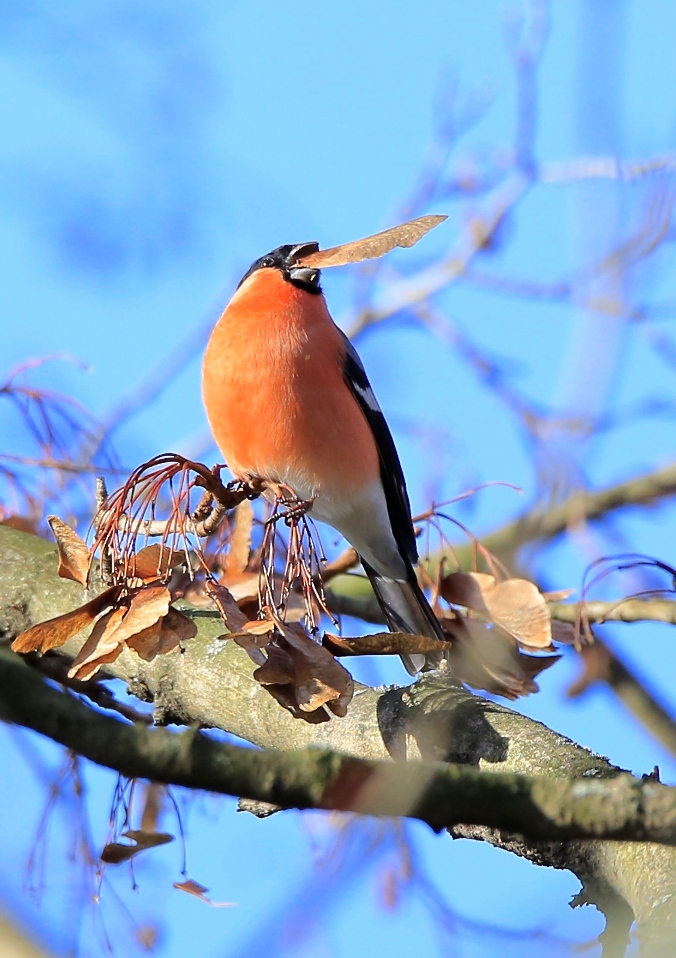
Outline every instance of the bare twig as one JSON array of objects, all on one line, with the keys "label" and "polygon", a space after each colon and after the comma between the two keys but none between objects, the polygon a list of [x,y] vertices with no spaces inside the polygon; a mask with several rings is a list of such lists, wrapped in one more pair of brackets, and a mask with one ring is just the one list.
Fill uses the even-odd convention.
[{"label": "bare twig", "polygon": [[611,621],[630,623],[652,621],[676,625],[676,600],[652,598],[648,599],[628,598],[614,601],[587,601],[580,603],[554,603],[549,606],[552,618],[562,622],[577,623],[582,615],[586,621],[592,624],[601,624]]},{"label": "bare twig", "polygon": [[549,184],[568,183],[582,180],[599,179],[630,181],[663,172],[670,173],[676,172],[676,154],[668,153],[640,160],[625,160],[612,156],[599,156],[577,157],[570,160],[545,162],[540,167],[539,178],[542,183]]}]

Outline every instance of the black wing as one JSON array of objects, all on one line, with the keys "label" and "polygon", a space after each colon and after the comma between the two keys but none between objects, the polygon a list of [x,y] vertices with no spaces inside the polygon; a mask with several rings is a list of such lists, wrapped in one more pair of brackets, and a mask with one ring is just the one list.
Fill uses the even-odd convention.
[{"label": "black wing", "polygon": [[384,416],[377,402],[363,365],[355,349],[345,334],[341,332],[345,346],[344,377],[347,384],[363,412],[373,432],[379,452],[381,477],[386,499],[390,521],[395,539],[403,556],[413,565],[417,564],[418,556],[409,500],[403,472],[392,436]]}]

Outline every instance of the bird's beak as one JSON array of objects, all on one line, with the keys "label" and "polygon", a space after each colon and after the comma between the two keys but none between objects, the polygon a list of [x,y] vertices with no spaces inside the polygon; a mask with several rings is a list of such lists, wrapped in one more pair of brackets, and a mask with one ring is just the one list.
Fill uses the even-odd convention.
[{"label": "bird's beak", "polygon": [[319,270],[309,267],[291,267],[289,270],[289,275],[292,280],[309,285],[314,285],[318,282],[319,274]]}]

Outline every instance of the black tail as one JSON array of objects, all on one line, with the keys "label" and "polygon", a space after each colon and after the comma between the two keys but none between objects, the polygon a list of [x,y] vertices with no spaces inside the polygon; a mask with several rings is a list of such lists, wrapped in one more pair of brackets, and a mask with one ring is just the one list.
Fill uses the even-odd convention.
[{"label": "black tail", "polygon": [[[425,636],[444,641],[446,637],[431,607],[419,586],[412,569],[410,578],[405,581],[383,577],[373,569],[362,558],[362,564],[368,576],[379,604],[383,612],[390,631],[408,633]],[[421,671],[439,668],[444,660],[444,651],[436,653],[401,655],[401,659],[409,674],[414,675]]]}]

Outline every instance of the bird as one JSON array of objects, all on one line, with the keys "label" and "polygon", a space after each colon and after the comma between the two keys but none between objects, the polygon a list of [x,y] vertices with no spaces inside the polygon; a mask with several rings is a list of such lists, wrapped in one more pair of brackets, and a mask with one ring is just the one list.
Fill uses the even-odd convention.
[{"label": "bird", "polygon": [[[202,389],[204,406],[213,437],[235,479],[244,481],[261,480],[288,486],[298,499],[311,504],[309,515],[335,528],[354,548],[369,579],[389,629],[443,640],[447,637],[416,579],[417,547],[404,475],[391,432],[354,346],[331,317],[320,282],[321,270],[303,264],[304,258],[318,250],[317,242],[281,246],[255,261],[243,277],[210,335],[203,360]],[[445,661],[441,652],[402,654],[403,663],[410,674],[439,667]]]}]

